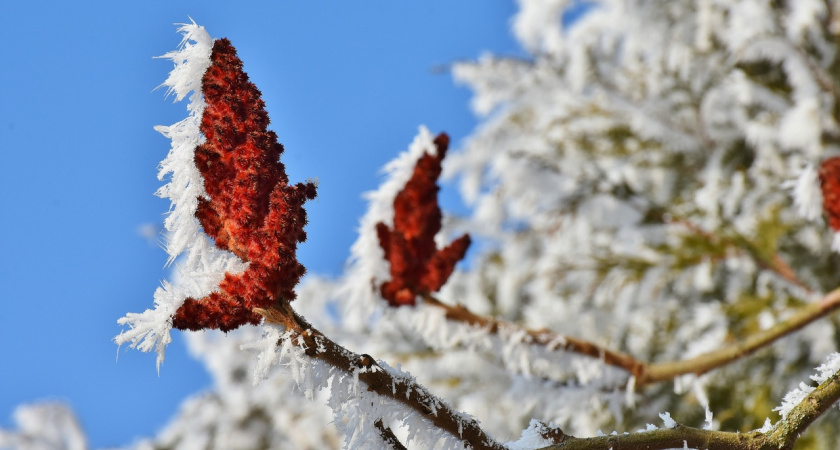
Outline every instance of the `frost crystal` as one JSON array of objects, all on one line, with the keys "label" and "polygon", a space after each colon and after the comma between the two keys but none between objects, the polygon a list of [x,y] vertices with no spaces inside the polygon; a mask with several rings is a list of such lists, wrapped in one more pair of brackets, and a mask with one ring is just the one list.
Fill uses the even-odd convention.
[{"label": "frost crystal", "polygon": [[182,286],[164,282],[154,295],[154,309],[148,309],[142,313],[130,313],[117,321],[121,325],[128,325],[130,329],[120,333],[114,340],[118,344],[128,343],[131,348],[157,352],[157,370],[164,359],[165,348],[171,341],[172,316],[187,297],[205,295],[215,289],[226,270],[241,268],[235,256],[224,254],[208,244],[206,237],[200,231],[200,225],[194,216],[199,198],[205,195],[202,177],[194,162],[194,150],[203,140],[199,127],[205,104],[201,94],[201,79],[210,64],[210,57],[213,41],[203,27],[194,23],[182,24],[178,30],[183,36],[178,49],[160,57],[174,61],[175,66],[162,86],[167,86],[167,94],[174,93],[176,102],[189,96],[189,117],[171,126],[159,126],[154,128],[172,141],[169,153],[161,163],[158,177],[162,180],[169,174],[169,182],[158,190],[157,195],[171,200],[170,213],[163,223],[167,231],[165,248],[169,256],[168,265],[186,250],[187,254],[185,265],[176,268],[186,282]]},{"label": "frost crystal", "polygon": [[294,289],[306,269],[296,259],[297,243],[305,241],[306,214],[302,203],[316,196],[313,182],[290,185],[283,165],[279,160],[283,148],[272,131],[268,130],[269,119],[259,91],[249,80],[233,47],[227,39],[212,40],[203,28],[193,22],[178,29],[184,35],[179,50],[163,55],[176,63],[164,85],[181,100],[189,95],[188,118],[170,127],[158,127],[159,131],[172,140],[171,152],[161,164],[160,179],[171,174],[171,180],[157,192],[172,201],[171,211],[164,224],[168,232],[166,246],[171,261],[186,251],[185,265],[178,267],[178,283],[167,283],[155,293],[155,309],[139,314],[128,314],[117,322],[131,328],[117,336],[116,341],[145,351],[156,350],[158,371],[173,327],[192,330],[211,328],[229,331],[246,323],[257,324],[261,319],[254,308],[266,308],[279,301],[292,301],[296,296]]},{"label": "frost crystal", "polygon": [[808,220],[813,221],[820,219],[823,208],[823,198],[820,186],[821,185],[817,171],[809,164],[803,169],[795,180],[785,185],[791,188],[794,201],[799,215]]},{"label": "frost crystal", "polygon": [[758,429],[759,432],[766,433],[772,430],[773,429],[773,425],[770,419],[766,418],[764,423],[760,429]]},{"label": "frost crystal", "polygon": [[705,419],[703,427],[704,430],[714,430],[713,414],[709,408],[708,403],[705,408]]},{"label": "frost crystal", "polygon": [[676,421],[674,421],[671,417],[669,412],[664,412],[666,413],[661,413],[660,412],[659,417],[663,420],[665,429],[666,428],[675,428],[677,425]]},{"label": "frost crystal", "polygon": [[227,38],[214,41],[211,56],[211,64],[202,77],[202,90],[206,104],[199,128],[207,140],[194,149],[194,160],[203,180],[206,194],[198,199],[195,215],[203,230],[213,240],[216,247],[230,252],[249,265],[241,274],[228,272],[219,284],[219,289],[204,296],[187,298],[172,318],[174,328],[193,330],[213,328],[229,331],[246,323],[257,324],[262,320],[255,308],[265,309],[280,301],[292,302],[296,297],[295,287],[306,270],[296,257],[297,244],[306,240],[304,228],[308,220],[303,204],[317,195],[315,185],[311,183],[290,184],[280,157],[284,150],[275,133],[268,129],[269,119],[261,93],[250,80],[235,49]]},{"label": "frost crystal", "polygon": [[552,440],[546,437],[547,428],[552,426],[554,424],[549,424],[548,427],[543,423],[535,419],[532,419],[529,424],[528,428],[522,431],[520,438],[515,441],[509,442],[504,445],[510,450],[528,450],[545,447],[555,443]]},{"label": "frost crystal", "polygon": [[820,384],[836,374],[840,369],[840,353],[831,353],[826,359],[828,360],[823,364],[816,368],[820,373],[811,376],[810,378]]},{"label": "frost crystal", "polygon": [[[786,394],[781,405],[772,410],[779,411],[783,419],[787,417],[788,413],[804,399],[809,394],[814,391],[815,387],[808,385],[800,381],[799,386]],[[840,353],[833,353],[827,357],[827,361],[816,369],[820,372],[810,377],[810,378],[820,384],[833,376],[840,370]]]}]

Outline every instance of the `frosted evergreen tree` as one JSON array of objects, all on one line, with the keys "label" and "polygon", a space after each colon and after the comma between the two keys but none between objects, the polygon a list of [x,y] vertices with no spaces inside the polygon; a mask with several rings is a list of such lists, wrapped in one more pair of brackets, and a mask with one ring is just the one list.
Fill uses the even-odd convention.
[{"label": "frosted evergreen tree", "polygon": [[[585,15],[565,30],[558,18],[568,2],[522,2],[513,29],[532,58],[518,59],[488,56],[455,68],[455,77],[474,89],[473,107],[487,118],[463,151],[452,157],[450,173],[462,176],[462,193],[476,208],[468,226],[495,243],[451,289],[450,297],[475,309],[535,328],[543,327],[619,350],[639,360],[654,362],[680,361],[735,344],[784,321],[840,284],[837,253],[832,251],[833,232],[822,220],[822,198],[817,170],[830,179],[825,163],[838,154],[838,6],[835,2],[687,1],[593,2]],[[666,409],[685,423],[700,424],[707,401],[721,429],[745,431],[758,428],[784,393],[837,347],[837,318],[827,318],[728,366],[705,373],[706,368],[650,366],[638,370],[635,382],[636,402],[620,406],[623,414],[599,415],[600,403],[572,434],[587,434],[596,428],[625,430]],[[549,379],[570,382],[570,391],[584,390],[592,374],[571,371],[568,375],[546,374]],[[563,422],[578,420],[580,404],[565,417],[540,416]],[[837,436],[836,422],[825,421],[825,436]]]}]

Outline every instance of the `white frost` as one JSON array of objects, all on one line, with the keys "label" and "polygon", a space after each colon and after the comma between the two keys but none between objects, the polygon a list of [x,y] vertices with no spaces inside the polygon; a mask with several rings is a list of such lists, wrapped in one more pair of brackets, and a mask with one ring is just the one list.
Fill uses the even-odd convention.
[{"label": "white frost", "polygon": [[169,214],[163,223],[166,230],[165,248],[169,256],[167,264],[174,262],[180,255],[185,254],[183,262],[175,265],[175,283],[163,282],[154,294],[154,309],[148,309],[142,313],[128,313],[117,322],[129,327],[113,339],[118,345],[128,343],[131,348],[157,352],[157,371],[164,359],[166,346],[171,342],[171,317],[187,297],[201,298],[216,289],[225,272],[240,272],[247,266],[230,253],[221,251],[209,242],[194,214],[200,197],[206,196],[202,177],[194,162],[194,149],[204,141],[199,128],[205,104],[200,90],[202,76],[209,66],[213,40],[204,28],[193,23],[182,24],[178,30],[183,36],[178,49],[160,57],[173,61],[175,66],[162,86],[167,86],[167,95],[174,94],[177,102],[189,96],[188,118],[170,126],[159,126],[154,128],[171,140],[171,149],[160,165],[158,177],[162,180],[169,175],[169,181],[156,192],[158,196],[170,199],[171,203]]},{"label": "white frost", "polygon": [[[774,408],[774,411],[779,411],[783,419],[786,418],[790,411],[805,399],[807,395],[814,391],[816,387],[808,385],[801,381],[798,387],[787,393],[784,397],[782,404],[778,407]],[[835,375],[840,369],[840,353],[833,353],[827,357],[827,361],[817,368],[818,373],[809,377],[818,383],[823,383],[831,377]]]},{"label": "white frost", "polygon": [[8,430],[0,428],[0,449],[35,450],[83,450],[87,448],[86,438],[77,418],[69,407],[60,403],[45,403],[18,406],[15,410],[13,417],[17,426],[17,430]]},{"label": "white frost", "polygon": [[795,205],[800,216],[808,220],[813,221],[819,220],[822,216],[823,200],[820,180],[817,172],[811,164],[807,164],[801,171],[795,180],[786,183],[786,186],[791,189]]},{"label": "white frost", "polygon": [[672,419],[669,412],[659,413],[659,417],[663,420],[665,429],[666,428],[675,428],[677,425],[676,420]]}]

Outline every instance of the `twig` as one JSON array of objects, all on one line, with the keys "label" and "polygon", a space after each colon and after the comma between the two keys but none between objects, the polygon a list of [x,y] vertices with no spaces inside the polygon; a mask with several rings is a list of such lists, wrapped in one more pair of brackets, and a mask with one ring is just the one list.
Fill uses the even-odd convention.
[{"label": "twig", "polygon": [[646,364],[641,376],[637,376],[637,385],[673,379],[678,376],[692,373],[698,375],[703,374],[746,356],[790,334],[835,311],[840,305],[840,289],[835,289],[818,301],[800,308],[794,315],[770,328],[756,333],[737,343],[696,357],[681,361]]},{"label": "twig", "polygon": [[[632,374],[641,374],[644,370],[645,363],[637,360],[631,356],[587,341],[560,335],[549,330],[533,330],[523,329],[529,339],[531,344],[545,347],[552,351],[557,349],[576,353],[604,360],[606,364],[624,369]],[[497,334],[503,329],[515,329],[516,325],[498,320],[492,317],[477,315],[461,305],[453,306],[446,304],[431,296],[425,296],[425,303],[443,309],[447,319],[487,329],[491,334]]]},{"label": "twig", "polygon": [[383,441],[390,445],[392,449],[397,450],[407,450],[405,446],[401,443],[391,429],[383,424],[383,421],[380,419],[375,421],[374,425],[379,431]]},{"label": "twig", "polygon": [[638,433],[582,438],[568,436],[560,443],[545,448],[556,450],[601,450],[609,448],[625,450],[652,450],[689,447],[687,448],[734,450],[748,449],[753,450],[791,450],[796,440],[812,423],[840,399],[840,373],[835,373],[810,393],[770,430],[766,432],[753,431],[746,433],[715,431],[682,426]]},{"label": "twig", "polygon": [[840,372],[836,372],[818,386],[815,390],[810,393],[787,414],[785,418],[775,425],[773,429],[768,434],[768,439],[781,447],[791,448],[798,437],[818,418],[836,403],[840,397]]},{"label": "twig", "polygon": [[357,374],[359,381],[364,382],[369,390],[398,402],[414,410],[438,428],[446,431],[477,450],[501,450],[505,447],[498,443],[483,431],[474,419],[466,417],[453,409],[445,402],[435,396],[412,378],[392,373],[381,366],[370,355],[360,355],[346,349],[333,341],[312,326],[302,317],[295,313],[286,302],[267,310],[257,309],[253,310],[263,316],[266,322],[282,325],[294,333],[302,337],[306,345],[305,352],[311,357],[316,358],[348,374]]},{"label": "twig", "polygon": [[[820,300],[800,308],[794,315],[770,328],[754,334],[739,342],[723,348],[682,361],[653,363],[641,361],[627,354],[612,350],[591,342],[561,335],[548,330],[523,330],[531,339],[531,344],[543,346],[550,350],[558,349],[600,359],[606,364],[623,369],[635,377],[635,386],[640,387],[647,384],[670,380],[682,375],[689,374],[701,375],[744,357],[798,330],[836,310],[840,305],[840,287],[826,295]],[[425,296],[426,303],[444,310],[447,319],[481,327],[496,335],[503,328],[513,329],[515,325],[490,317],[477,315],[461,305],[455,306],[448,305],[431,296]]]}]

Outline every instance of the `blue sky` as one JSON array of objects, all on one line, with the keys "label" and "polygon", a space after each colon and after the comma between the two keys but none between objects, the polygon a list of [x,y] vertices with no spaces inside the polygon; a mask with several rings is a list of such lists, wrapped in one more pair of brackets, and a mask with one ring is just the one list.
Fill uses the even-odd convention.
[{"label": "blue sky", "polygon": [[434,70],[455,61],[476,58],[485,51],[508,55],[521,54],[508,29],[516,5],[511,1],[463,0],[454,1],[260,2],[180,1],[114,2],[4,2],[0,8],[0,39],[5,43],[0,72],[0,193],[0,233],[4,246],[0,270],[0,427],[10,427],[12,411],[19,404],[48,399],[67,401],[79,415],[93,447],[124,445],[160,430],[184,398],[209,387],[211,382],[201,366],[187,355],[178,331],[158,377],[153,355],[124,349],[119,353],[110,339],[120,331],[116,318],[151,307],[153,291],[165,275],[166,253],[137,232],[145,224],[160,224],[169,204],[151,195],[160,186],[155,169],[168,150],[168,141],[152,130],[153,125],[173,123],[185,116],[184,104],[175,104],[156,88],[165,78],[172,63],[151,58],[174,49],[180,39],[173,24],[193,18],[215,37],[230,37],[254,83],[262,90],[274,129],[287,149],[283,158],[293,182],[316,177],[320,180],[318,200],[309,203],[308,239],[299,254],[311,273],[339,274],[365,206],[359,195],[379,185],[378,169],[411,142],[419,124],[450,133],[456,146],[477,124],[468,107],[469,90],[455,86],[448,73]]}]

